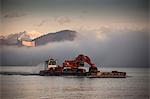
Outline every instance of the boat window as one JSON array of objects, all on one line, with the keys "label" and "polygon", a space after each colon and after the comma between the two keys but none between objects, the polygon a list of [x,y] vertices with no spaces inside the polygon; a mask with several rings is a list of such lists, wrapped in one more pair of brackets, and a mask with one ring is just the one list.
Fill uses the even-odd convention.
[{"label": "boat window", "polygon": [[54,60],[50,60],[49,63],[49,65],[56,65],[56,61]]}]

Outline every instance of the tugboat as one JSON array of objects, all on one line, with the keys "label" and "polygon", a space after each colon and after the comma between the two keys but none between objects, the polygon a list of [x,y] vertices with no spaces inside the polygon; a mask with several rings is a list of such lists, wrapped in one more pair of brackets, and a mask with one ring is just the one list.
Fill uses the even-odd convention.
[{"label": "tugboat", "polygon": [[[103,72],[99,71],[95,64],[91,62],[91,59],[89,57],[82,54],[78,55],[75,59],[71,60],[65,60],[62,66],[57,65],[57,61],[53,59],[48,59],[50,60],[46,61],[45,62],[46,69],[39,72],[41,73],[38,73],[42,76],[84,76],[90,78],[124,78],[126,77],[126,73],[124,72],[113,71],[111,72]],[[85,62],[90,65],[88,73],[84,67],[84,64]]]},{"label": "tugboat", "polygon": [[58,65],[57,66],[57,61],[51,58],[52,59],[50,59],[47,61],[45,61],[45,70],[40,71],[39,75],[40,73],[40,76],[58,76],[62,74],[62,72],[63,68]]}]

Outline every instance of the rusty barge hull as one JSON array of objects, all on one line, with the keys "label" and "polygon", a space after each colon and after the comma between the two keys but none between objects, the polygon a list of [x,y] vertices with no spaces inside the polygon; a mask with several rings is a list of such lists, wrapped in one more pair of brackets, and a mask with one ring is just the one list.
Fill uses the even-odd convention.
[{"label": "rusty barge hull", "polygon": [[[40,71],[40,74],[38,75],[43,76],[81,76],[91,78],[126,78],[126,74],[123,72],[116,73],[108,72],[101,72],[101,74],[98,73],[100,72],[94,73],[87,72],[83,73],[73,73],[69,72],[71,73],[57,72],[51,72],[47,71],[43,70],[45,71]],[[105,74],[106,73],[108,74]]]},{"label": "rusty barge hull", "polygon": [[86,76],[89,78],[126,78],[126,76]]},{"label": "rusty barge hull", "polygon": [[43,70],[45,71],[40,71],[39,75],[42,76],[87,76],[87,73],[77,73],[69,72],[71,73],[58,72],[50,72]]}]

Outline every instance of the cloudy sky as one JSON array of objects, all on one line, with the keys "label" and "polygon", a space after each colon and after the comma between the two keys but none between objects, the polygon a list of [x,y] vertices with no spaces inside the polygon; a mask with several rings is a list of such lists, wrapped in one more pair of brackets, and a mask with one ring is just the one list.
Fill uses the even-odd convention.
[{"label": "cloudy sky", "polygon": [[134,30],[139,29],[139,30],[146,27],[145,21],[146,22],[147,22],[148,10],[148,0],[76,0],[43,0],[2,0],[2,9],[3,21],[2,19],[3,25],[3,29],[1,33],[5,35],[5,34],[14,33],[20,32],[25,30],[30,32],[31,31],[36,31],[42,33],[53,32],[65,29],[82,30],[95,30],[105,26],[105,27],[109,27],[114,29],[117,28],[129,28]]},{"label": "cloudy sky", "polygon": [[[2,24],[1,35],[7,35],[13,33],[17,33],[25,31],[33,33],[43,34],[67,29],[68,30],[74,30],[78,32],[78,36],[75,41],[71,42],[67,42],[55,43],[44,46],[37,48],[21,48],[9,46],[4,47],[2,60],[4,65],[22,65],[25,63],[34,63],[36,57],[40,54],[43,58],[43,59],[36,59],[40,62],[45,59],[52,56],[61,60],[64,58],[67,58],[67,55],[71,55],[68,58],[76,56],[80,53],[84,53],[91,56],[94,60],[93,61],[98,64],[102,64],[104,66],[112,66],[116,65],[121,66],[148,66],[148,6],[148,0],[2,0]],[[18,58],[22,58],[19,62],[14,60],[15,54]],[[30,53],[35,54],[33,55],[26,56]],[[21,52],[29,53],[25,55]],[[32,57],[32,60],[27,58]],[[49,47],[49,50],[45,49]],[[50,54],[44,54],[48,52]],[[34,50],[34,53],[31,52]]]}]

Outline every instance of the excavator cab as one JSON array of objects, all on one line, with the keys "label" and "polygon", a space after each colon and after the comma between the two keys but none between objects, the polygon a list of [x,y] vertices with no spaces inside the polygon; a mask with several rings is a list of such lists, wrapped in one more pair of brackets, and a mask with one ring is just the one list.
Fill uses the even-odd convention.
[{"label": "excavator cab", "polygon": [[80,61],[78,62],[77,63],[78,67],[84,67],[84,61]]}]

